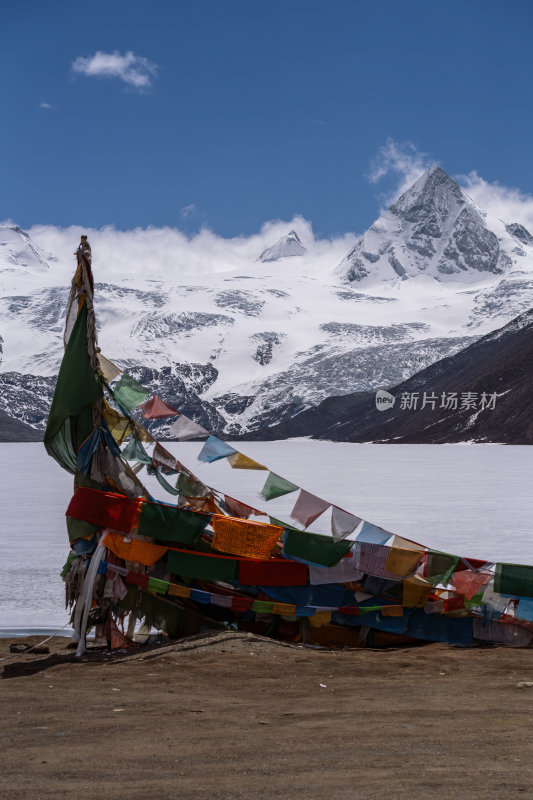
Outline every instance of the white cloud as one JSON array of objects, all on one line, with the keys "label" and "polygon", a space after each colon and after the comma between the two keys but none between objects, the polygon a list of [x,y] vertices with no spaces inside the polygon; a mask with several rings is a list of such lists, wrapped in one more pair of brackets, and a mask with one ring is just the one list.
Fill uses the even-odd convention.
[{"label": "white cloud", "polygon": [[517,222],[525,226],[533,234],[533,196],[522,192],[517,188],[501,186],[498,182],[491,183],[484,180],[475,170],[465,175],[458,175],[456,179],[476,204],[482,209],[487,211],[489,215],[508,223]]},{"label": "white cloud", "polygon": [[54,106],[48,103],[43,101],[44,102],[41,102],[39,107],[43,109],[46,109],[51,110],[55,108]]},{"label": "white cloud", "polygon": [[180,218],[185,219],[189,218],[196,213],[198,209],[196,204],[192,203],[180,209],[179,214]]},{"label": "white cloud", "polygon": [[82,233],[87,234],[92,248],[96,281],[127,279],[134,283],[137,275],[158,277],[163,274],[183,278],[190,276],[200,280],[209,280],[210,275],[221,272],[251,274],[259,255],[292,229],[296,230],[308,252],[302,262],[323,265],[324,269],[333,270],[355,243],[357,237],[352,232],[333,239],[318,239],[314,236],[311,223],[300,216],[296,216],[290,221],[275,220],[264,223],[259,232],[251,235],[226,238],[217,235],[206,227],[190,237],[177,228],[139,228],[122,232],[111,226],[98,229],[83,228],[79,226],[60,228],[53,226],[35,226],[27,230],[33,240],[44,249],[55,254],[60,261],[54,268],[54,280],[70,281],[74,259],[73,255]]},{"label": "white cloud", "polygon": [[367,176],[370,183],[377,184],[384,178],[392,175],[394,179],[394,186],[381,199],[387,206],[391,204],[417,180],[434,162],[426,153],[419,151],[411,141],[397,142],[393,138],[388,138],[371,163]]},{"label": "white cloud", "polygon": [[88,77],[105,77],[118,78],[128,85],[140,90],[149,88],[152,84],[152,78],[156,77],[158,66],[146,58],[136,55],[131,51],[122,54],[118,51],[107,53],[98,50],[92,57],[77,57],[72,64],[72,70]]}]

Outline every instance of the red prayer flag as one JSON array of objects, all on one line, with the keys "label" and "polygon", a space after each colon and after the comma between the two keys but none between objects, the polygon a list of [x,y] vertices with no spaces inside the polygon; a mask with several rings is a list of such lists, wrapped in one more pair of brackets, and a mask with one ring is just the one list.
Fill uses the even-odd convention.
[{"label": "red prayer flag", "polygon": [[306,565],[293,561],[272,559],[268,561],[257,561],[249,559],[239,561],[239,583],[245,586],[249,585],[272,586],[289,586],[306,585],[308,581],[308,570]]},{"label": "red prayer flag", "polygon": [[157,396],[153,395],[151,399],[141,404],[139,408],[143,416],[147,419],[158,419],[166,417],[179,416],[181,412],[179,412]]},{"label": "red prayer flag", "polygon": [[247,519],[252,515],[257,516],[267,516],[265,512],[260,511],[249,506],[226,495],[225,494],[224,499],[225,505],[230,516]]}]

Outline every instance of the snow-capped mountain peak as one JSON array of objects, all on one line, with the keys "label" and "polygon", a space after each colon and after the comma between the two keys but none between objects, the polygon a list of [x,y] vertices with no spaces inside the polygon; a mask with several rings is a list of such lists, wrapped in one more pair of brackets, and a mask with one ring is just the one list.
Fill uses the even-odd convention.
[{"label": "snow-capped mountain peak", "polygon": [[491,228],[483,212],[479,210],[457,183],[440,166],[434,165],[391,205],[359,240],[336,270],[350,282],[368,283],[399,277],[405,279],[424,274],[440,281],[478,282],[507,272],[513,267],[513,259],[508,253],[517,247],[513,237],[519,237],[523,244],[528,232],[503,230],[503,240]]},{"label": "snow-capped mountain peak", "polygon": [[0,252],[2,259],[2,263],[13,268],[22,268],[41,272],[49,269],[49,262],[57,261],[56,257],[44,251],[32,241],[27,233],[18,226],[0,226]]},{"label": "snow-capped mountain peak", "polygon": [[298,235],[293,229],[287,235],[283,236],[272,246],[263,251],[257,260],[263,262],[269,262],[276,261],[281,258],[287,257],[302,256],[307,252]]}]

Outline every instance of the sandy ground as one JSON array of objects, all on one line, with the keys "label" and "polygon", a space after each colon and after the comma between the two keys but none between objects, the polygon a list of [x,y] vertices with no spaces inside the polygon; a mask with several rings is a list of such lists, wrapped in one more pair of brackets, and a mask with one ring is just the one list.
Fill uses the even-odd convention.
[{"label": "sandy ground", "polygon": [[[73,657],[66,638],[49,642],[52,657],[29,654],[13,657],[9,652],[10,640],[0,640],[2,730],[0,797],[14,800],[70,797],[87,799],[152,798],[157,800],[235,798],[371,799],[376,798],[533,798],[533,651],[525,649],[484,648],[468,650],[441,645],[389,650],[320,651],[278,643],[243,633],[216,633],[159,649],[57,663],[53,660]],[[20,675],[21,668],[34,674]]]}]

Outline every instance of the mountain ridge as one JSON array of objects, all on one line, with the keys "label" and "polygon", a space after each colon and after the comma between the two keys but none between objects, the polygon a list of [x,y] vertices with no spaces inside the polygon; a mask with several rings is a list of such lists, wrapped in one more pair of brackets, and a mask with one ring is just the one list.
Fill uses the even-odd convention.
[{"label": "mountain ridge", "polygon": [[[94,234],[93,251],[99,343],[105,355],[133,374],[152,377],[153,389],[173,405],[186,404],[189,416],[212,423],[225,435],[241,435],[289,418],[331,396],[373,391],[380,386],[398,384],[441,358],[452,355],[533,306],[533,238],[525,226],[493,218],[477,208],[459,186],[438,166],[427,172],[382,215],[357,242],[369,271],[359,280],[349,280],[347,254],[343,270],[324,242],[290,227],[277,241],[232,268],[207,265],[204,271],[178,269],[173,263],[136,261],[130,247],[128,258],[117,263],[104,254],[108,234]],[[0,251],[0,334],[3,339],[0,368],[0,408],[41,429],[62,354],[63,314],[73,268],[69,262],[49,260],[43,265],[45,251],[14,227],[9,228]],[[277,245],[291,238],[304,252],[295,257]],[[479,252],[483,256],[478,269],[469,265]],[[260,260],[269,249],[269,259]]]}]

